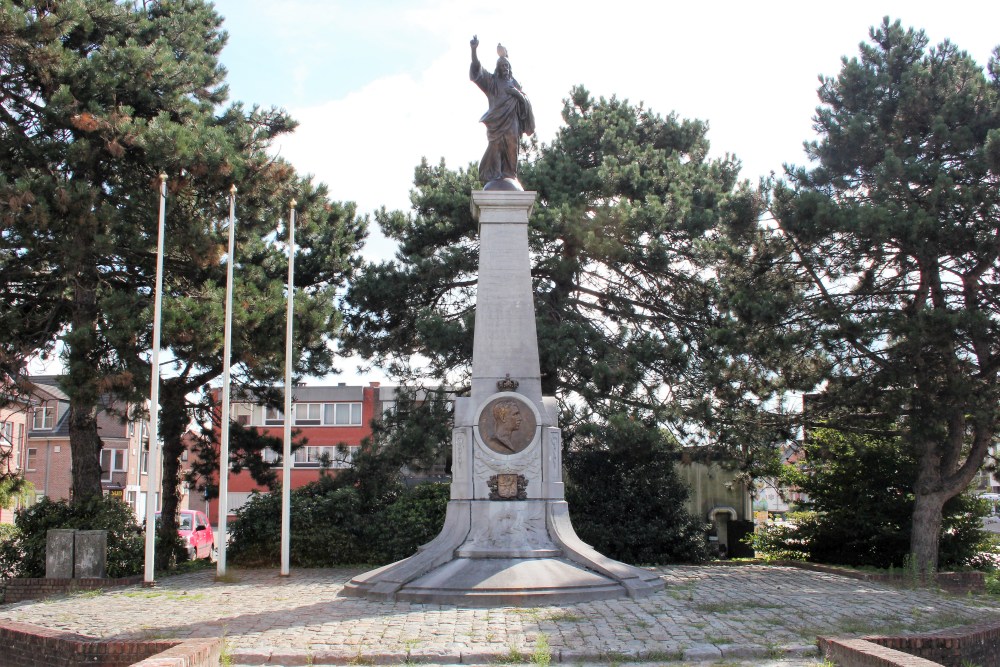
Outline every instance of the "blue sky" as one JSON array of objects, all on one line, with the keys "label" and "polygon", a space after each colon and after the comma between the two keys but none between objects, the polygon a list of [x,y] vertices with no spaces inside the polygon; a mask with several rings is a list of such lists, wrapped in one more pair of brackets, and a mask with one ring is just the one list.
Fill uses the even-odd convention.
[{"label": "blue sky", "polygon": [[[1000,2],[947,1],[848,0],[836,3],[787,2],[654,2],[631,0],[608,2],[549,0],[493,2],[470,0],[216,0],[231,39],[222,56],[234,99],[287,109],[302,125],[275,149],[300,169],[329,184],[334,198],[357,201],[362,211],[380,207],[407,208],[413,169],[422,157],[460,167],[480,159],[486,135],[477,119],[485,109],[485,97],[467,78],[470,36],[479,34],[483,60],[491,69],[498,40],[510,49],[514,73],[533,102],[541,141],[550,141],[559,125],[562,101],[572,86],[583,83],[595,96],[629,98],[658,112],[707,120],[714,154],[735,153],[744,163],[744,176],[753,180],[789,162],[803,162],[802,141],[812,138],[811,118],[816,105],[817,75],[836,75],[842,55],[855,56],[870,27],[887,15],[926,31],[933,44],[949,37],[984,65],[1000,38]],[[377,241],[367,254],[380,257],[392,249]]]},{"label": "blue sky", "polygon": [[[870,28],[887,16],[926,31],[933,45],[948,37],[985,66],[992,49],[1000,43],[1000,1],[844,0],[837,2],[711,2],[548,0],[492,2],[469,0],[215,0],[230,37],[222,56],[234,100],[285,108],[301,123],[297,131],[274,148],[301,171],[329,184],[333,199],[357,201],[360,211],[408,207],[413,170],[423,156],[456,167],[478,161],[485,146],[485,130],[477,121],[487,106],[483,94],[468,80],[469,38],[479,35],[481,60],[491,69],[498,40],[509,49],[514,74],[534,104],[539,140],[549,142],[559,126],[562,101],[572,86],[583,83],[594,96],[628,98],[660,113],[708,121],[713,154],[733,153],[743,161],[743,176],[754,181],[787,163],[803,163],[802,142],[813,138],[812,123],[819,75],[837,75],[842,56],[855,57]],[[374,231],[365,253],[370,260],[390,257],[394,247]],[[340,381],[385,380],[376,373],[358,374],[346,359]]]}]

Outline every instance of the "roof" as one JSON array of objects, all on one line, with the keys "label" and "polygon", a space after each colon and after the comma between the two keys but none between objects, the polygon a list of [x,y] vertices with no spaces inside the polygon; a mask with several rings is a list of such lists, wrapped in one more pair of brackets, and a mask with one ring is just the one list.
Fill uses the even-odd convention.
[{"label": "roof", "polygon": [[[58,385],[61,376],[34,376],[30,378],[34,386],[33,393],[40,401],[56,401],[58,406],[54,428],[46,430],[35,430],[29,425],[29,437],[60,438],[69,437],[69,397]],[[127,438],[127,423],[126,419],[128,404],[109,395],[102,395],[97,416],[98,435],[102,438],[111,438],[122,439]]]}]

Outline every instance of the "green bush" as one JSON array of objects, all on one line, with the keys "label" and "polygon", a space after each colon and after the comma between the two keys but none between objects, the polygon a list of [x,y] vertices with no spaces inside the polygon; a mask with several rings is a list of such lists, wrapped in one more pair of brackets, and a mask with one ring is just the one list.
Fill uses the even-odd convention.
[{"label": "green bush", "polygon": [[142,573],[144,564],[143,533],[128,505],[116,499],[105,497],[95,497],[80,505],[72,505],[64,500],[55,501],[45,498],[34,505],[17,511],[15,521],[18,533],[13,543],[21,555],[21,561],[15,569],[15,575],[22,577],[44,577],[47,531],[53,529],[108,530],[107,541],[108,546],[106,570],[107,577],[124,577]]},{"label": "green bush", "polygon": [[[291,492],[290,563],[302,567],[314,567],[392,562],[413,554],[420,545],[431,540],[441,530],[448,500],[448,487],[444,484],[425,484],[409,489],[393,489],[389,503],[382,503],[384,496],[369,496],[335,478],[324,477]],[[246,566],[274,565],[280,561],[280,520],[281,496],[280,491],[253,495],[238,511],[231,533],[231,543],[227,552],[233,563]]]},{"label": "green bush", "polygon": [[22,556],[17,544],[19,533],[15,525],[9,524],[0,524],[0,581],[15,576],[18,563],[22,560]]},{"label": "green bush", "polygon": [[677,562],[700,562],[707,559],[706,524],[687,512],[686,503],[689,491],[676,472],[676,450],[655,424],[620,416],[603,425],[578,434],[572,448],[566,452],[565,461],[568,483],[566,493],[573,525],[580,538],[607,556],[627,563],[650,564]]},{"label": "green bush", "polygon": [[438,535],[443,525],[450,494],[449,484],[439,483],[428,483],[419,485],[405,492],[381,513],[380,519],[384,522],[384,526],[375,527],[373,538],[377,541],[380,557],[372,562],[393,562],[407,557],[413,554],[419,546],[428,542]]},{"label": "green bush", "polygon": [[[799,488],[810,500],[801,505],[811,512],[800,515],[795,529],[786,531],[770,529],[753,537],[760,556],[767,558],[779,553],[800,553],[809,560],[829,564],[882,568],[903,567],[909,551],[914,497],[911,486],[916,476],[917,460],[899,439],[844,433],[828,429],[816,429],[809,437],[803,469],[789,469],[784,473],[786,483]],[[986,535],[981,523],[989,507],[974,496],[959,495],[945,503],[939,554],[939,568],[972,566],[984,548]]]}]

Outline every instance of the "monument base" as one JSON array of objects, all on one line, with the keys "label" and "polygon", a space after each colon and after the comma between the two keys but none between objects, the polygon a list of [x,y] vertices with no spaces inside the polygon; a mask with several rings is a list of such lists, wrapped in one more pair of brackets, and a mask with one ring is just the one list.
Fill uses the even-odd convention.
[{"label": "monument base", "polygon": [[481,501],[454,500],[449,503],[445,526],[437,538],[421,548],[411,557],[358,576],[345,585],[342,595],[389,601],[396,600],[427,604],[451,604],[475,607],[500,606],[539,606],[650,595],[663,589],[663,581],[656,573],[615,561],[602,555],[577,537],[569,521],[568,508],[564,501],[527,502],[519,511],[532,511],[532,505],[542,504],[549,541],[545,544],[483,545],[477,541],[471,518],[487,508]]}]

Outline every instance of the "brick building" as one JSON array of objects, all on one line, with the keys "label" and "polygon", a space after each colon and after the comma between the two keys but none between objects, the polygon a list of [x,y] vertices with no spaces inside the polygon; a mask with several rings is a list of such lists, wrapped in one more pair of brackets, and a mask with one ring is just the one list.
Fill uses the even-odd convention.
[{"label": "brick building", "polygon": [[[349,386],[343,383],[325,386],[296,386],[293,392],[292,426],[308,443],[293,453],[291,476],[291,489],[318,479],[324,472],[324,463],[328,464],[327,471],[344,468],[365,437],[371,434],[371,420],[382,414],[387,405],[395,399],[393,388],[381,388],[379,382],[372,382],[367,386]],[[283,439],[284,416],[281,410],[250,402],[234,400],[231,404],[231,420],[242,425],[255,427],[261,433]],[[228,508],[230,516],[248,499],[252,492],[265,490],[255,483],[247,471],[236,474],[230,473],[228,484]],[[280,452],[266,450],[264,459],[274,461],[279,480],[283,481],[283,471],[279,460]],[[218,524],[218,502],[214,499],[207,503],[211,524]],[[338,455],[336,448],[339,443],[347,446],[347,456]],[[199,506],[202,501],[192,501],[192,505]]]},{"label": "brick building", "polygon": [[[25,478],[34,485],[36,498],[66,499],[70,497],[72,466],[69,439],[69,398],[59,387],[58,376],[35,376],[31,378],[33,384],[32,401],[27,418],[27,436],[20,462]],[[141,517],[145,501],[148,460],[148,436],[146,420],[132,420],[130,407],[125,403],[107,396],[102,398],[97,415],[98,433],[104,446],[101,452],[102,486],[105,494],[118,497],[127,502]]]},{"label": "brick building", "polygon": [[[0,401],[0,450],[0,473],[7,475],[19,473],[22,469],[23,456],[25,451],[31,402],[30,398],[5,392]],[[17,504],[15,503],[9,508],[0,507],[0,523],[12,523]]]}]

